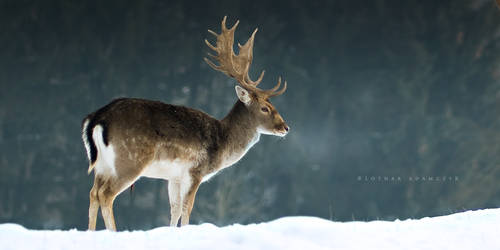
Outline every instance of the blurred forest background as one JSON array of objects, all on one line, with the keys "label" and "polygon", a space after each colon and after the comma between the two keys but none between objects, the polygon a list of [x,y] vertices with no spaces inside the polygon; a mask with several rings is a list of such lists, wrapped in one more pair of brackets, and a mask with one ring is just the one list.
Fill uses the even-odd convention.
[{"label": "blurred forest background", "polygon": [[[272,100],[291,128],[291,133],[284,139],[266,136],[235,166],[222,172],[200,187],[190,223],[210,222],[219,225],[262,222],[284,216],[311,215],[339,221],[410,218],[448,214],[459,211],[500,206],[500,12],[493,0],[403,1],[378,0],[362,1],[170,1],[148,0],[83,1],[51,0],[42,1],[0,0],[0,223],[13,222],[32,228],[87,229],[88,194],[94,177],[87,175],[88,164],[81,138],[81,121],[86,115],[118,97],[139,97],[198,108],[217,118],[223,118],[236,100],[234,81],[208,67],[202,59],[209,50],[202,40],[214,41],[207,28],[219,32],[221,18],[226,15],[231,26],[238,18],[241,22],[235,36],[237,41],[246,41],[254,28],[259,27],[254,48],[253,78],[264,68],[267,72],[262,85],[266,88],[273,86],[281,74],[290,85],[285,95]],[[133,193],[126,191],[114,202],[118,229],[147,229],[168,224],[169,210],[166,181],[142,178],[137,182]],[[104,228],[100,218],[97,227]]]}]

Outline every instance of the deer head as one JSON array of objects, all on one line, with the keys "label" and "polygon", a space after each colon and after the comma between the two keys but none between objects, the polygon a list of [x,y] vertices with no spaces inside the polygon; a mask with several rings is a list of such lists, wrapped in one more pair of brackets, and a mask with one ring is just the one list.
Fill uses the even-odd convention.
[{"label": "deer head", "polygon": [[219,66],[207,58],[204,58],[207,64],[214,69],[223,73],[237,81],[239,85],[235,86],[236,93],[240,101],[245,105],[259,125],[257,129],[259,133],[280,136],[284,136],[288,133],[289,128],[274,106],[270,103],[269,98],[283,94],[288,86],[285,80],[284,85],[280,90],[281,82],[281,77],[278,82],[272,89],[264,90],[257,87],[263,79],[265,71],[262,71],[259,77],[256,81],[251,80],[249,76],[249,71],[253,58],[253,47],[255,35],[258,30],[256,28],[244,46],[238,43],[239,53],[237,54],[233,51],[234,39],[234,34],[239,22],[238,20],[229,30],[226,26],[226,21],[227,17],[224,17],[221,25],[221,34],[218,34],[211,30],[207,30],[217,38],[216,47],[205,39],[207,46],[216,52],[216,55],[208,53],[209,56],[218,62]]}]

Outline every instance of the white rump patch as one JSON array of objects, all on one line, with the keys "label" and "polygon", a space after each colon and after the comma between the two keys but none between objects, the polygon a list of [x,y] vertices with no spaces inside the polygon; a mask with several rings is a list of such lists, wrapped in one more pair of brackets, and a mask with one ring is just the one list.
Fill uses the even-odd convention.
[{"label": "white rump patch", "polygon": [[116,175],[115,164],[115,157],[116,155],[112,145],[109,143],[107,147],[104,143],[103,136],[103,127],[100,125],[96,125],[93,130],[92,137],[97,148],[98,153],[97,154],[97,159],[95,164],[95,168],[96,174],[105,175]]},{"label": "white rump patch", "polygon": [[90,146],[87,135],[87,130],[90,119],[87,118],[84,122],[82,132],[82,137],[89,161],[91,160],[90,150]]}]

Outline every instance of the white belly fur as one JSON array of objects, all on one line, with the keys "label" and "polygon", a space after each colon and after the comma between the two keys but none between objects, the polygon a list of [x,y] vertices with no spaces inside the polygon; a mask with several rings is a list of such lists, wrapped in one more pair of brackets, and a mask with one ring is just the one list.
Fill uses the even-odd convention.
[{"label": "white belly fur", "polygon": [[192,167],[193,163],[191,162],[183,161],[179,159],[173,160],[162,160],[154,161],[145,168],[141,175],[142,176],[151,178],[168,179],[166,180],[175,179],[180,179],[189,173],[189,169]]}]

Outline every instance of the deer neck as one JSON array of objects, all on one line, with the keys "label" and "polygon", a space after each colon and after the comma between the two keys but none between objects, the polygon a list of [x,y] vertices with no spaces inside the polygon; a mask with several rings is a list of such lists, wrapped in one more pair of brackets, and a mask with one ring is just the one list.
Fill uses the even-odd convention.
[{"label": "deer neck", "polygon": [[221,122],[227,139],[225,144],[222,148],[222,168],[230,166],[242,158],[246,153],[259,139],[260,135],[257,130],[258,125],[257,123],[248,109],[242,102],[238,100],[229,113]]}]

